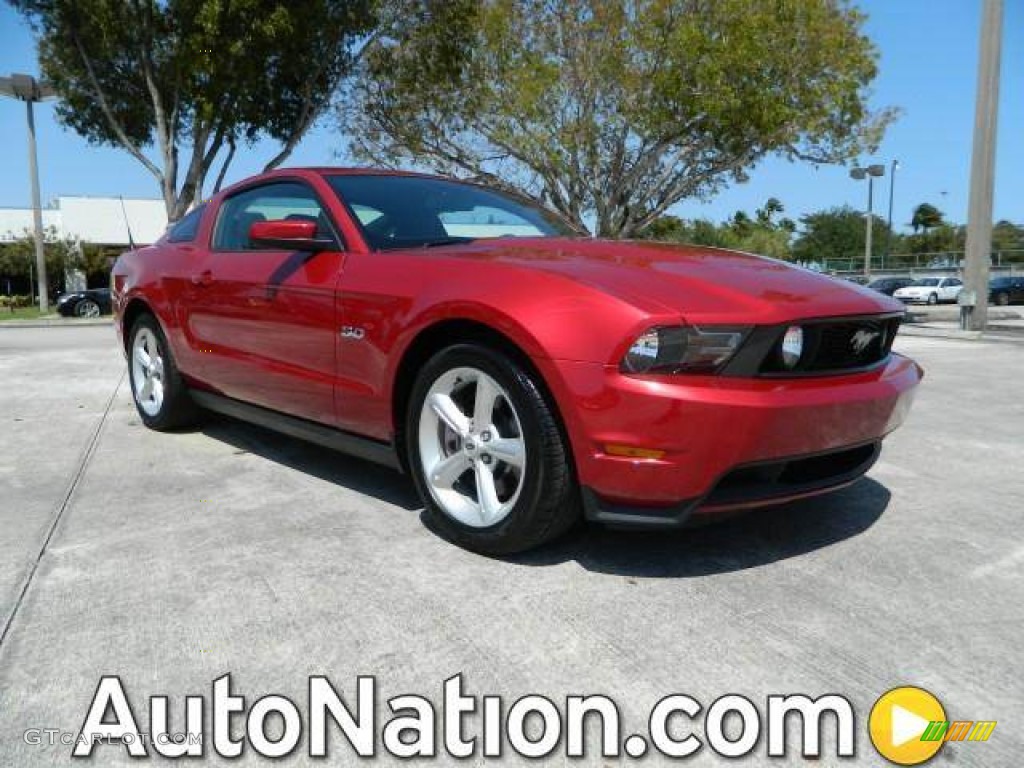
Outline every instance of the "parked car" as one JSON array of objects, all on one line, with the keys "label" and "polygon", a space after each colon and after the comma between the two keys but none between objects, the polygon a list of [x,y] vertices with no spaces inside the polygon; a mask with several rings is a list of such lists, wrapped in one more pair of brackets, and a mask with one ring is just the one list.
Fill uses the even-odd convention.
[{"label": "parked car", "polygon": [[1013,303],[1024,302],[1024,277],[1002,276],[991,279],[989,287],[989,303],[994,305],[1005,306]]},{"label": "parked car", "polygon": [[944,302],[955,302],[963,288],[962,280],[955,277],[928,277],[916,279],[911,285],[895,290],[893,294],[895,298],[907,303],[925,303],[933,305]]},{"label": "parked car", "polygon": [[869,283],[867,287],[880,293],[887,295],[892,296],[896,290],[910,285],[914,283],[914,279],[909,277],[890,277],[876,279]]},{"label": "parked car", "polygon": [[110,314],[112,310],[111,292],[109,288],[101,288],[70,292],[62,294],[57,298],[56,307],[60,314],[67,317],[98,317],[104,314]]},{"label": "parked car", "polygon": [[404,470],[413,478],[432,528],[475,552],[504,553],[532,548],[565,532],[579,519],[639,527],[678,526],[693,518],[819,494],[854,482],[875,462],[883,437],[903,421],[922,370],[890,348],[904,309],[889,297],[772,259],[713,248],[599,240],[581,236],[553,213],[515,196],[477,185],[423,175],[336,169],[287,169],[254,177],[223,191],[175,225],[157,244],[121,255],[113,270],[116,322],[129,362],[131,388],[141,421],[157,431],[179,427],[204,407]]}]

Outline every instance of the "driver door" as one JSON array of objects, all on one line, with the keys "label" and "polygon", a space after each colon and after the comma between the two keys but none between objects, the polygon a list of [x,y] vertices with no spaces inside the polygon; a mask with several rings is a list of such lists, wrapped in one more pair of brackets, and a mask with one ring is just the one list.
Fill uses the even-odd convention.
[{"label": "driver door", "polygon": [[[302,181],[284,180],[248,187],[224,200],[219,209],[206,256],[192,276],[189,298],[183,302],[190,342],[200,352],[199,377],[208,386],[223,395],[296,416],[330,424],[335,423],[333,386],[336,374],[335,293],[344,261],[337,230],[314,190]],[[249,229],[257,221],[297,219],[317,221],[317,236],[333,238],[338,248],[316,253],[258,248],[250,240]]]}]

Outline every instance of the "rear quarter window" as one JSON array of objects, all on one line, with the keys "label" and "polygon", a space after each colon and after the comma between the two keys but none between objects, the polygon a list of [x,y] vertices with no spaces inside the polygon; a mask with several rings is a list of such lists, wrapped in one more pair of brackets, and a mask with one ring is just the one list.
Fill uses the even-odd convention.
[{"label": "rear quarter window", "polygon": [[192,242],[196,238],[198,231],[206,205],[203,204],[193,210],[175,224],[171,226],[167,234],[167,242],[174,243]]}]

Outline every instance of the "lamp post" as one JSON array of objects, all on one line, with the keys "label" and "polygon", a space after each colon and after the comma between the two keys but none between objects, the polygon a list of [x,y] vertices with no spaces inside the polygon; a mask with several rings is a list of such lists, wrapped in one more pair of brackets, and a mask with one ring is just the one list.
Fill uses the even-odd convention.
[{"label": "lamp post", "polygon": [[885,172],[885,165],[874,164],[866,167],[856,167],[850,170],[850,176],[857,181],[867,179],[868,183],[868,199],[866,221],[866,236],[864,260],[864,278],[870,278],[871,270],[872,236],[873,201],[873,178],[884,176]]},{"label": "lamp post", "polygon": [[883,268],[889,260],[891,250],[893,205],[894,197],[894,187],[896,172],[900,167],[899,161],[894,159],[891,164],[890,169],[890,184],[888,210],[887,223],[888,229],[886,237],[886,245],[884,253]]},{"label": "lamp post", "polygon": [[27,109],[28,143],[29,164],[34,224],[34,234],[39,308],[41,313],[48,311],[48,282],[46,270],[36,146],[34,115],[34,104],[51,98],[55,95],[53,89],[47,84],[25,74],[14,74],[9,77],[0,77],[0,94],[24,101]]}]

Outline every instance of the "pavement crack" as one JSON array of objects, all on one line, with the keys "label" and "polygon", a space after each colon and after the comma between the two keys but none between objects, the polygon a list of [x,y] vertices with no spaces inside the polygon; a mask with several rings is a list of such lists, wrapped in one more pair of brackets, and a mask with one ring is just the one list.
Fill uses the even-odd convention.
[{"label": "pavement crack", "polygon": [[56,508],[39,549],[23,581],[21,589],[12,607],[5,618],[0,636],[0,651],[1,651],[33,581],[40,562],[44,556],[58,526],[93,458],[102,430],[126,376],[126,370],[123,370],[84,448],[76,465],[75,470]]}]

